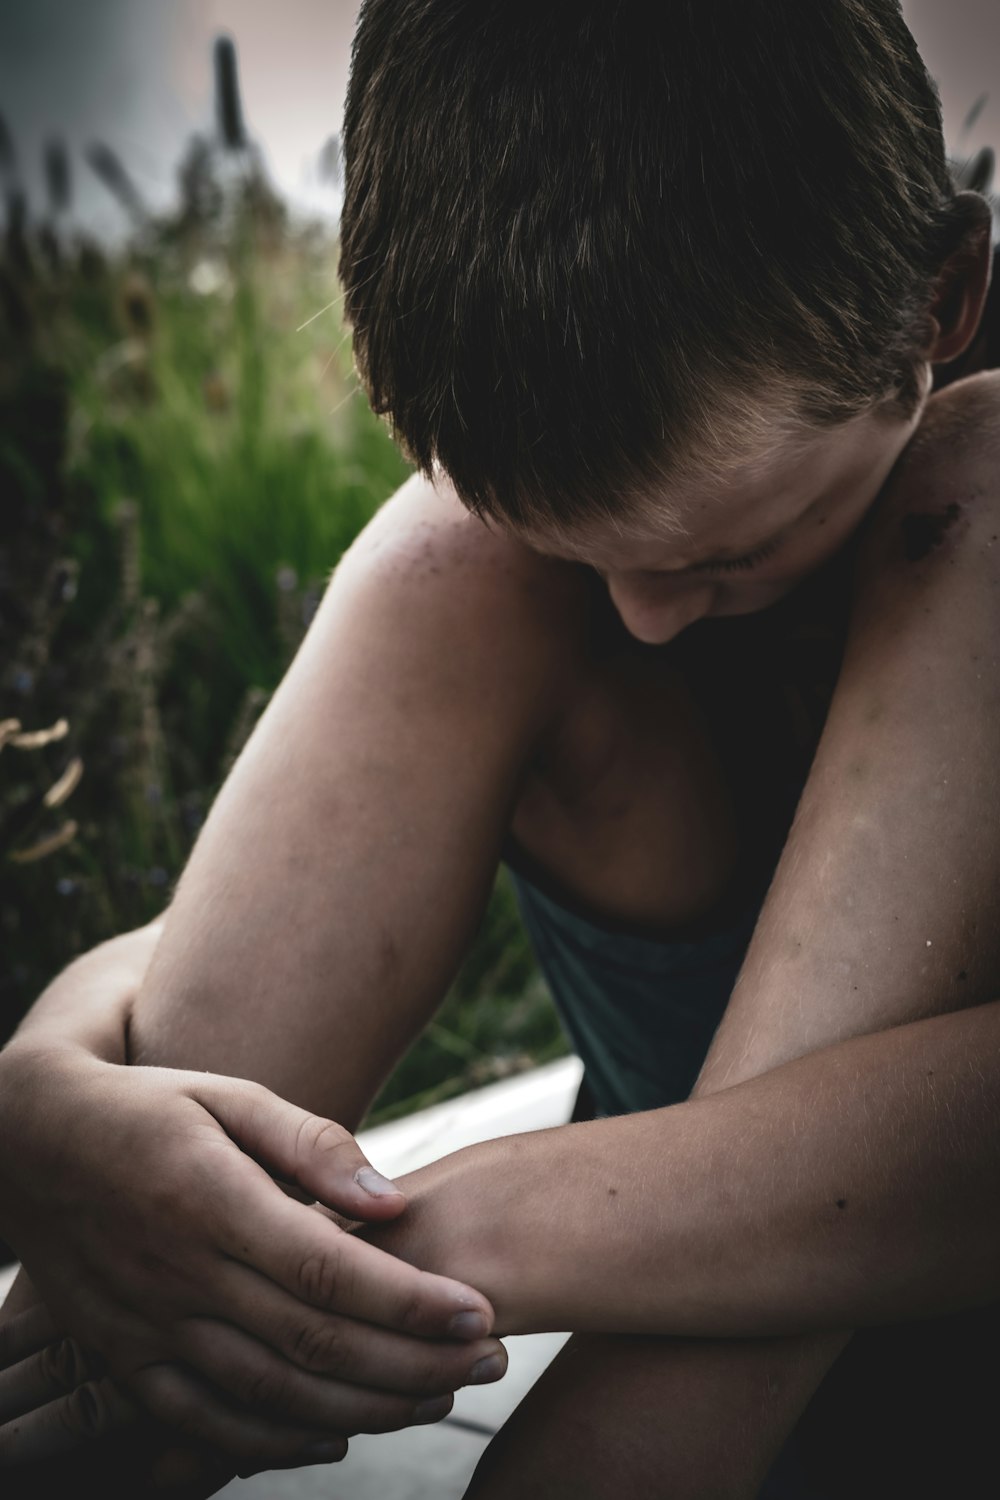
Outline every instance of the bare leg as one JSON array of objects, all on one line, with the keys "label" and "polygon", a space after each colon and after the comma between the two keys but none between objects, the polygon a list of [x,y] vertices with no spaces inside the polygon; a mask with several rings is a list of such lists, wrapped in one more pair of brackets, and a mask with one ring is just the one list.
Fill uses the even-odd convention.
[{"label": "bare leg", "polygon": [[467,1496],[488,1500],[516,1493],[524,1500],[582,1500],[627,1495],[633,1500],[673,1500],[674,1496],[697,1496],[699,1500],[749,1500],[757,1494],[772,1454],[761,1446],[760,1432],[768,1427],[779,1430],[791,1423],[814,1385],[808,1353],[812,1340],[751,1340],[727,1346],[728,1358],[720,1362],[718,1346],[708,1341],[648,1339],[575,1334],[486,1449]]}]

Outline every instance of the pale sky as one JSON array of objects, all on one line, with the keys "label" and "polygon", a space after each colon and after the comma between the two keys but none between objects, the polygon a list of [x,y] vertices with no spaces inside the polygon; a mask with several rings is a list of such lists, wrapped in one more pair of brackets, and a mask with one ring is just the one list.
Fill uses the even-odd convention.
[{"label": "pale sky", "polygon": [[[231,34],[238,46],[245,113],[280,188],[306,206],[335,213],[336,204],[309,176],[316,154],[329,134],[341,125],[350,44],[359,0],[0,0],[0,110],[13,130],[27,181],[38,192],[41,146],[48,133],[63,133],[75,148],[100,138],[116,149],[154,205],[169,203],[180,142],[191,129],[212,124],[211,40],[219,31]],[[967,146],[1000,145],[1000,3],[995,0],[904,0],[903,8],[928,67],[941,89],[948,143],[954,148],[962,121],[980,93],[992,94]],[[112,233],[121,215],[81,162],[76,171],[80,215]]]},{"label": "pale sky", "polygon": [[[351,43],[359,0],[0,0],[0,109],[14,135],[25,180],[41,196],[40,164],[45,137],[62,133],[73,148],[79,215],[103,233],[114,233],[124,218],[78,155],[79,149],[98,138],[115,149],[152,205],[163,208],[172,198],[174,173],[183,139],[195,128],[210,128],[213,118],[212,41],[219,32],[231,35],[237,45],[244,109],[251,132],[263,148],[272,176],[284,192],[310,208],[323,209],[324,195],[309,177],[322,144],[342,123]],[[326,192],[328,210],[337,208]]]}]

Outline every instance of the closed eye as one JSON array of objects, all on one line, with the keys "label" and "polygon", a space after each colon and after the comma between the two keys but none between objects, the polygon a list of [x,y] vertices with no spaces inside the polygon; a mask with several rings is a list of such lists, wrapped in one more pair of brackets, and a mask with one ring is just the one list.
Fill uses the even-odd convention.
[{"label": "closed eye", "polygon": [[761,562],[779,550],[781,542],[774,542],[742,557],[711,563],[693,565],[688,571],[693,573],[704,571],[728,571],[754,568]]}]

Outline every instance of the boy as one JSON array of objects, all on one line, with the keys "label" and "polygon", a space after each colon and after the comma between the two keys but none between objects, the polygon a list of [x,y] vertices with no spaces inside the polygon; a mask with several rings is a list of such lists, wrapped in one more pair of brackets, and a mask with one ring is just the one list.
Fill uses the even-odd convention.
[{"label": "boy", "polygon": [[[359,21],[345,124],[347,179],[340,269],[364,385],[422,471],[381,512],[341,564],[302,649],[214,807],[155,942],[130,934],[142,962],[93,997],[54,987],[5,1059],[23,1160],[5,1165],[12,1241],[64,1325],[102,1353],[155,1413],[249,1462],[294,1458],[292,1420],[322,1436],[322,1394],[298,1374],[320,1336],[272,1285],[350,1321],[348,1382],[387,1390],[417,1336],[446,1330],[376,1304],[387,1263],[359,1257],[363,1240],[460,1284],[435,1295],[488,1298],[497,1331],[566,1326],[578,1333],[480,1466],[471,1494],[857,1495],[869,1480],[835,1475],[822,1434],[770,1465],[852,1328],[979,1306],[996,1300],[997,936],[988,920],[1000,863],[997,829],[997,382],[982,375],[931,398],[931,371],[968,351],[981,321],[990,269],[987,205],[949,185],[936,98],[893,0],[662,7],[373,1]],[[431,1013],[469,938],[501,855],[515,870],[526,920],[582,1057],[596,1120],[447,1157],[366,1213],[356,1190],[280,1144],[303,1121],[257,1093],[165,1067],[235,1075],[353,1129],[389,1066]],[[307,1235],[297,1204],[279,1217],[248,1175],[206,1232],[183,1133],[194,1103],[258,1158],[353,1218],[394,1219],[338,1241],[341,1276],[284,1277],[282,1238]],[[957,1419],[935,1407],[941,1441],[900,1450],[886,1413],[870,1493],[971,1491],[955,1474]],[[59,1181],[38,1186],[71,1119],[81,1206],[104,1201],[106,1233],[65,1219]],[[205,1377],[273,1421],[256,1449]],[[345,1397],[337,1432],[412,1420],[397,1404],[357,1418]],[[174,1241],[152,1277],[141,1230],[147,1219]],[[948,1324],[925,1335],[921,1379],[939,1372]],[[71,1038],[103,1057],[156,1065],[148,1076],[85,1060]],[[198,1123],[200,1148],[228,1175],[233,1155]],[[33,1080],[56,1067],[61,1087],[41,1115]],[[860,1336],[848,1398],[879,1350]],[[357,1322],[394,1330],[375,1357]],[[67,1290],[90,1262],[89,1301]]]}]

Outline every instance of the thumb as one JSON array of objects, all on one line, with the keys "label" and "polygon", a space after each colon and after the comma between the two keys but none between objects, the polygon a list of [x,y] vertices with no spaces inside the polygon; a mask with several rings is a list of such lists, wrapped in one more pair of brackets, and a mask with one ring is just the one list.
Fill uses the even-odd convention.
[{"label": "thumb", "polygon": [[237,1145],[267,1169],[297,1185],[323,1203],[354,1220],[379,1221],[397,1217],[407,1202],[401,1190],[375,1170],[349,1131],[337,1123],[296,1106],[251,1081],[198,1074],[190,1093],[208,1110]]}]

